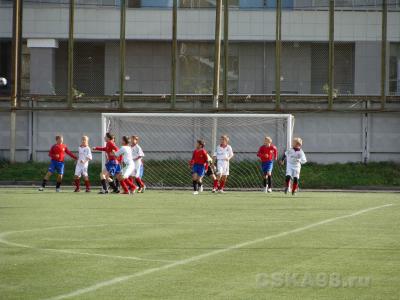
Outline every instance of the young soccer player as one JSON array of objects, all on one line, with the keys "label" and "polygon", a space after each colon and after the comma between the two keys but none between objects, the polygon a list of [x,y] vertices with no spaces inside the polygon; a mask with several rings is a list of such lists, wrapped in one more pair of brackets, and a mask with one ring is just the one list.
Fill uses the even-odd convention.
[{"label": "young soccer player", "polygon": [[207,163],[208,159],[208,155],[206,150],[204,149],[205,145],[205,143],[203,140],[199,139],[196,144],[196,148],[193,152],[192,158],[190,162],[190,166],[192,169],[193,193],[196,196],[199,192],[199,188],[203,187],[202,186],[202,178],[204,177]]},{"label": "young soccer player", "polygon": [[44,178],[41,186],[38,191],[43,191],[45,188],[49,179],[53,173],[57,172],[56,192],[60,192],[60,188],[64,172],[64,165],[65,153],[71,157],[75,160],[77,160],[77,158],[68,148],[63,142],[63,136],[59,135],[60,136],[56,136],[56,143],[50,148],[49,154],[51,161],[48,171]]},{"label": "young soccer player", "polygon": [[145,184],[142,179],[143,173],[143,167],[142,158],[145,156],[143,151],[140,145],[139,144],[139,136],[134,135],[131,138],[132,153],[132,157],[134,162],[134,169],[131,175],[131,177],[139,186],[138,193],[143,193],[146,187]]},{"label": "young soccer player", "polygon": [[214,158],[218,162],[216,163],[217,167],[217,177],[214,181],[214,185],[213,189],[214,193],[217,189],[219,193],[223,193],[226,182],[229,175],[229,165],[230,161],[234,156],[232,148],[229,144],[229,138],[226,134],[220,137],[220,144],[217,148],[214,154]]},{"label": "young soccer player", "polygon": [[108,194],[107,180],[114,193],[119,193],[118,188],[111,177],[115,177],[117,173],[121,172],[121,167],[119,162],[117,158],[115,157],[114,152],[119,150],[115,143],[115,139],[114,135],[108,132],[105,136],[106,147],[94,147],[92,151],[102,151],[106,152],[107,157],[107,161],[105,167],[100,174],[101,183],[102,187],[100,194]]},{"label": "young soccer player", "polygon": [[78,150],[79,155],[75,170],[75,179],[74,177],[75,188],[74,192],[80,192],[80,180],[81,176],[83,176],[85,184],[86,190],[86,192],[90,192],[90,184],[88,174],[88,169],[89,161],[92,160],[92,155],[91,150],[89,146],[89,137],[87,136],[82,136],[81,143],[81,144]]},{"label": "young soccer player", "polygon": [[306,163],[307,161],[305,154],[301,148],[302,146],[302,139],[297,137],[293,139],[293,148],[290,149],[285,152],[280,164],[283,164],[286,158],[286,183],[285,194],[287,194],[289,190],[289,186],[292,179],[293,179],[292,190],[292,195],[295,195],[298,188],[298,182],[300,175],[301,165]]},{"label": "young soccer player", "polygon": [[116,175],[124,192],[121,194],[130,194],[129,189],[133,194],[137,188],[135,184],[131,181],[129,179],[133,171],[135,166],[132,157],[132,149],[130,143],[130,138],[127,136],[122,136],[122,145],[118,151],[112,153],[117,157],[123,156],[122,157],[124,165],[123,169]]},{"label": "young soccer player", "polygon": [[259,149],[257,153],[257,155],[261,161],[261,165],[263,173],[263,180],[264,192],[268,193],[272,192],[272,173],[274,160],[277,160],[278,155],[278,151],[275,145],[272,144],[272,140],[271,137],[267,136],[264,141],[264,145],[262,145]]}]

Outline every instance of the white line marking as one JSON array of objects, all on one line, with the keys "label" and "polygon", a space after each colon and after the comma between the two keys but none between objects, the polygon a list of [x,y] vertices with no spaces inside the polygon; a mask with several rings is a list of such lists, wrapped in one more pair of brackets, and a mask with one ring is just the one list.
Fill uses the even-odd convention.
[{"label": "white line marking", "polygon": [[13,234],[19,233],[23,233],[37,231],[42,231],[62,229],[78,228],[101,227],[116,225],[119,226],[127,226],[127,224],[99,224],[97,225],[83,225],[61,226],[31,229],[16,231],[12,231],[0,233],[0,242],[7,245],[16,247],[36,250],[41,251],[56,252],[77,255],[93,256],[100,257],[104,257],[116,259],[135,260],[140,261],[163,262],[175,262],[172,260],[151,259],[132,256],[123,256],[102,254],[85,252],[81,252],[64,249],[44,248],[40,248],[29,245],[22,244],[9,241],[4,238],[7,236]]},{"label": "white line marking", "polygon": [[152,268],[128,275],[116,277],[112,279],[100,282],[88,287],[79,289],[74,291],[47,299],[48,300],[58,300],[70,298],[98,290],[99,289],[129,280],[135,278],[160,271],[187,264],[219,254],[242,248],[262,242],[273,239],[304,231],[316,227],[339,220],[356,216],[375,210],[394,205],[392,204],[385,204],[385,205],[364,209],[347,215],[331,218],[291,230],[268,236],[254,240],[245,242],[209,252],[178,261],[159,267]]}]

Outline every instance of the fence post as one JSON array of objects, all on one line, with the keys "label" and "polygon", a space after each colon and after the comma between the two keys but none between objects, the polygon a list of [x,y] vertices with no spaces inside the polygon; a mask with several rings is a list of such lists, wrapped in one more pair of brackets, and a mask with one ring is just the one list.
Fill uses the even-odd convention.
[{"label": "fence post", "polygon": [[171,109],[175,109],[176,105],[176,71],[177,65],[176,67],[177,47],[177,0],[173,0],[172,21],[172,39],[171,60]]},{"label": "fence post", "polygon": [[275,88],[276,110],[280,110],[281,105],[280,107],[281,85],[281,31],[281,17],[282,13],[281,0],[277,0],[276,9],[276,25],[275,56]]},{"label": "fence post", "polygon": [[330,0],[329,5],[329,45],[328,78],[328,109],[332,111],[333,104],[333,100],[334,78],[334,19],[335,5],[334,0]]},{"label": "fence post", "polygon": [[387,43],[387,0],[382,0],[382,31],[381,52],[381,110],[385,109],[386,99],[386,73]]},{"label": "fence post", "polygon": [[224,0],[224,65],[223,69],[224,73],[223,81],[224,85],[223,95],[224,103],[224,109],[227,109],[228,105],[228,73],[229,47],[228,43],[229,41],[229,0]]},{"label": "fence post", "polygon": [[21,89],[21,64],[22,42],[22,18],[23,0],[15,0],[13,8],[13,21],[12,44],[12,49],[13,53],[12,62],[12,78],[11,82],[12,86],[11,102],[10,125],[10,162],[15,163],[16,151],[16,108],[20,105]]},{"label": "fence post", "polygon": [[216,8],[215,31],[215,40],[214,67],[214,71],[213,94],[213,107],[214,109],[218,109],[219,103],[218,104],[219,96],[219,91],[220,69],[220,63],[221,41],[220,37],[221,33],[221,18],[222,4],[222,0],[217,0],[216,4]]},{"label": "fence post", "polygon": [[125,78],[126,46],[126,4],[125,0],[121,0],[120,3],[121,7],[120,8],[120,74],[119,91],[120,89],[119,98],[119,108],[122,109],[124,108],[125,85]]},{"label": "fence post", "polygon": [[68,76],[67,81],[67,104],[68,108],[72,108],[73,104],[74,90],[73,84],[73,80],[74,52],[74,22],[75,4],[75,0],[70,0],[69,5],[69,24],[68,47],[68,65],[67,72]]}]

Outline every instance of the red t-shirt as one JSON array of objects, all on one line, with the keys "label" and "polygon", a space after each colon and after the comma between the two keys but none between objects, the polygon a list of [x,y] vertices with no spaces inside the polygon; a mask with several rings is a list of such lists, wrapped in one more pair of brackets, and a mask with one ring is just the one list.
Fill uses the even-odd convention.
[{"label": "red t-shirt", "polygon": [[269,146],[264,145],[259,148],[257,155],[261,160],[263,162],[265,162],[273,160],[277,160],[278,156],[278,151],[275,145],[272,144]]},{"label": "red t-shirt", "polygon": [[115,144],[113,141],[108,141],[105,147],[95,147],[94,149],[98,151],[102,151],[106,152],[108,162],[114,160],[119,161],[113,153],[113,151],[117,152],[119,149]]},{"label": "red t-shirt", "polygon": [[71,157],[76,160],[78,158],[68,149],[67,145],[63,144],[56,144],[52,146],[49,152],[49,157],[50,155],[51,159],[59,162],[64,162],[65,156],[65,154],[69,155]]},{"label": "red t-shirt", "polygon": [[206,164],[208,159],[207,155],[207,151],[204,149],[195,149],[193,153],[192,158],[190,162],[191,165],[196,164]]}]

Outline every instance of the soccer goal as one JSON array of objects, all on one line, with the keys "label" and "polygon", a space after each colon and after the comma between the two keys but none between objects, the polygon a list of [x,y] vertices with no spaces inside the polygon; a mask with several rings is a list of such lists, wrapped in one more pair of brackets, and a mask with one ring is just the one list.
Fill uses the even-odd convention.
[{"label": "soccer goal", "polygon": [[[206,144],[205,148],[212,157],[221,135],[228,135],[235,155],[230,164],[230,175],[227,185],[227,189],[257,189],[262,187],[262,173],[259,161],[256,155],[259,148],[263,143],[266,136],[270,136],[277,147],[280,157],[284,150],[290,147],[294,124],[294,117],[289,114],[199,114],[177,113],[103,113],[102,118],[102,135],[109,131],[116,136],[116,142],[119,146],[122,136],[138,135],[145,154],[144,161],[144,180],[148,187],[159,188],[191,188],[191,171],[188,165],[195,147],[196,140],[201,139],[205,140]],[[273,187],[283,187],[285,174],[284,167],[276,163],[273,172]],[[211,179],[204,178],[205,188],[210,187]]]}]

